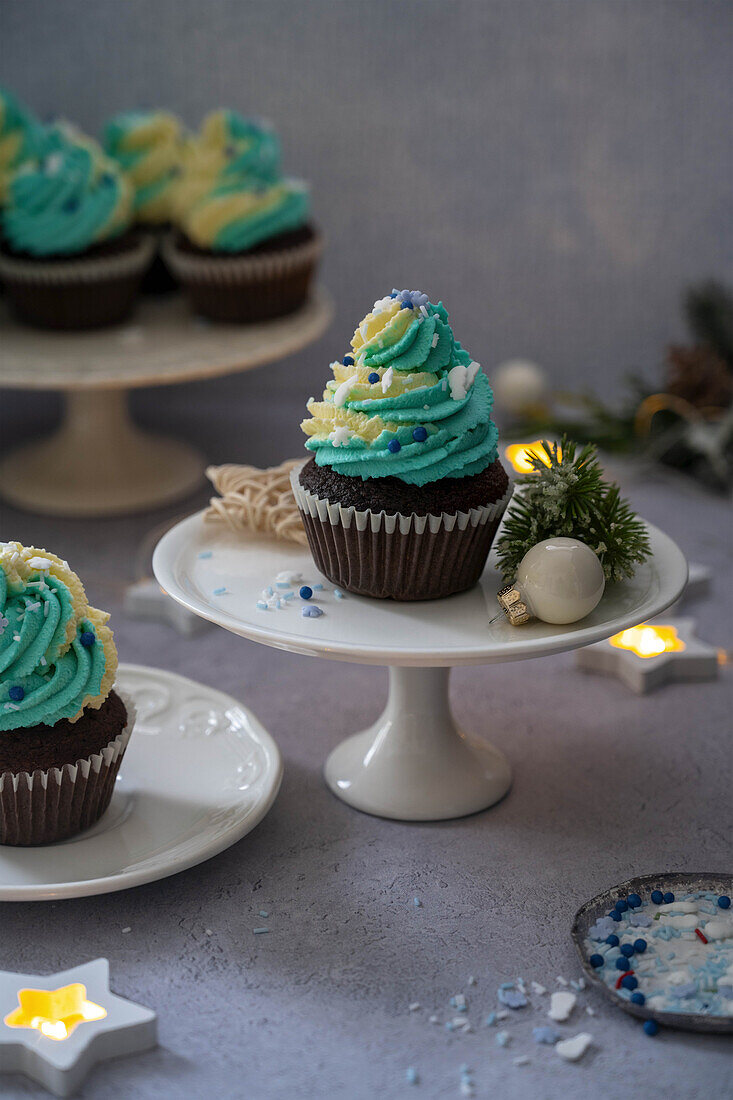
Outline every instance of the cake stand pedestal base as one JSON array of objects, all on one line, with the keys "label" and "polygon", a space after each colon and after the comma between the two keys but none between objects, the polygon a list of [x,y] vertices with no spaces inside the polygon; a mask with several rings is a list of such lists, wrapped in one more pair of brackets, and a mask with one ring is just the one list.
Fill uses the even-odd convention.
[{"label": "cake stand pedestal base", "polygon": [[204,458],[186,444],[142,431],[130,420],[126,391],[113,389],[93,391],[74,390],[66,392],[64,419],[56,432],[47,439],[31,443],[12,452],[0,463],[0,481],[5,499],[23,509],[50,515],[83,516],[117,515],[149,509],[188,496],[203,482]]},{"label": "cake stand pedestal base", "polygon": [[511,786],[511,768],[505,756],[493,746],[471,739],[458,727],[451,712],[448,689],[450,668],[389,667],[389,697],[385,711],[373,726],[347,739],[330,754],[325,765],[325,779],[332,792],[351,806],[374,815],[401,820],[443,820],[482,811],[500,800]]}]

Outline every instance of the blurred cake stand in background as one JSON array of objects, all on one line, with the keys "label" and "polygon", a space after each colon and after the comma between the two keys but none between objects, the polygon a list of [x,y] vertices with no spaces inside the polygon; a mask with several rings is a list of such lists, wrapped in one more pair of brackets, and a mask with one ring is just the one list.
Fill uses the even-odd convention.
[{"label": "blurred cake stand in background", "polygon": [[[680,596],[687,579],[687,563],[676,545],[666,534],[647,524],[653,554],[632,579],[609,586],[595,610],[581,622],[563,627],[535,621],[515,628],[498,615],[496,593],[502,584],[493,552],[479,584],[467,592],[441,600],[406,603],[335,594],[333,586],[318,574],[308,549],[254,534],[233,532],[205,521],[199,512],[177,524],[162,538],[153,555],[153,571],[164,590],[188,609],[238,635],[279,649],[344,661],[389,667],[389,695],[385,712],[372,726],[342,742],[327,759],[324,778],[334,794],[354,807],[379,816],[405,820],[441,820],[486,809],[504,796],[511,785],[511,767],[504,754],[487,742],[466,735],[454,720],[449,701],[449,668],[521,660],[574,649],[596,642],[660,613]],[[278,583],[280,573],[300,574],[307,585],[323,581],[323,590],[304,603],[297,597],[299,581],[293,581],[294,597],[280,609],[261,608],[263,590]],[[336,703],[345,689],[344,679],[333,674],[320,682],[331,685]],[[571,690],[561,721],[571,722]],[[323,610],[321,617],[307,617],[313,602]]]},{"label": "blurred cake stand in background", "polygon": [[142,300],[132,322],[119,327],[76,333],[42,331],[14,323],[0,303],[0,387],[63,392],[64,408],[61,426],[48,438],[23,445],[0,459],[0,492],[6,500],[24,510],[67,516],[107,516],[146,510],[187,496],[203,482],[205,458],[188,444],[144,431],[135,425],[129,415],[127,390],[194,381],[252,369],[295,353],[319,338],[331,322],[332,304],[325,292],[318,288],[302,309],[281,319],[251,326],[214,324],[192,315],[181,296]]}]

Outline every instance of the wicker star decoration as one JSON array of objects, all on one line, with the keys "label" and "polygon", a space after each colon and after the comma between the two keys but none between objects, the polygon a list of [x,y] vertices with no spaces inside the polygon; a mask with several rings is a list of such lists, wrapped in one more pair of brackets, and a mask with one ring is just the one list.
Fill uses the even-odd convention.
[{"label": "wicker star decoration", "polygon": [[272,535],[279,539],[307,545],[307,538],[290,483],[290,472],[303,461],[296,459],[284,462],[278,466],[262,469],[252,466],[230,464],[216,467],[209,467],[206,472],[219,496],[212,498],[204,517],[206,521],[225,523],[231,530],[238,531],[249,529]]}]

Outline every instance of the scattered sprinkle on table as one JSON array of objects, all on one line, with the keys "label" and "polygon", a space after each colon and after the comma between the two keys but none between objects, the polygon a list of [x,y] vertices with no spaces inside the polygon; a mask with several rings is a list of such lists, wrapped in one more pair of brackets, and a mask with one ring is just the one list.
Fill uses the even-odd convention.
[{"label": "scattered sprinkle on table", "polygon": [[269,933],[269,928],[265,927],[254,927],[252,933],[256,935]]},{"label": "scattered sprinkle on table", "polygon": [[213,595],[216,596],[227,594],[227,590],[226,586],[222,586],[213,590]]},{"label": "scattered sprinkle on table", "polygon": [[122,934],[126,934],[131,932],[131,930],[132,930],[130,926],[126,926],[121,929]]},{"label": "scattered sprinkle on table", "polygon": [[555,1044],[554,1049],[557,1054],[565,1060],[570,1061],[576,1061],[580,1059],[591,1044],[593,1040],[591,1035],[587,1033],[579,1033],[578,1035],[561,1041]]}]

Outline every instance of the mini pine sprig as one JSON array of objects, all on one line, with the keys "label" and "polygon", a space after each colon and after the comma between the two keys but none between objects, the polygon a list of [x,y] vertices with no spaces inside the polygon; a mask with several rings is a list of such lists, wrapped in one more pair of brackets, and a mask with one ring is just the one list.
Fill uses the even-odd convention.
[{"label": "mini pine sprig", "polygon": [[592,549],[600,560],[607,582],[633,576],[636,565],[644,561],[651,553],[645,526],[622,497],[617,486],[604,481],[593,443],[581,447],[564,435],[559,444],[542,441],[542,455],[532,451],[528,457],[534,471],[517,480],[518,490],[509,507],[497,550],[501,570],[506,581],[513,579],[524,555],[537,543],[555,536],[578,538]]}]

